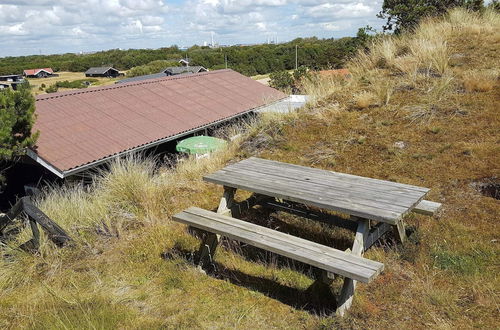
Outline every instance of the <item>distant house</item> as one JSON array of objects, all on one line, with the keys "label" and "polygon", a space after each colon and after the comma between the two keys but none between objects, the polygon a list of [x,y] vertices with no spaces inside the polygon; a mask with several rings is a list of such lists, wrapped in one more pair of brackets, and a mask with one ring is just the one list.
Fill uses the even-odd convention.
[{"label": "distant house", "polygon": [[179,60],[179,63],[184,66],[188,67],[190,62],[190,59],[188,58],[183,59]]},{"label": "distant house", "polygon": [[346,78],[350,78],[351,76],[350,71],[347,69],[335,69],[333,70],[324,70],[320,71],[320,75],[323,76],[336,76]]},{"label": "distant house", "polygon": [[39,69],[32,69],[24,70],[23,72],[23,76],[29,78],[43,78],[48,77],[57,76],[52,69],[53,68],[41,68]]},{"label": "distant house", "polygon": [[104,77],[115,78],[119,76],[120,76],[120,72],[116,69],[112,67],[91,67],[93,68],[89,68],[85,73],[85,77]]},{"label": "distant house", "polygon": [[4,83],[0,83],[0,89],[11,88],[14,90],[17,90],[18,85],[24,83],[24,79],[22,75],[4,75],[0,76],[0,82],[6,82]]},{"label": "distant house", "polygon": [[0,77],[0,81],[13,82],[23,81],[24,80],[22,75],[15,74],[13,75],[1,75]]},{"label": "distant house", "polygon": [[182,67],[169,67],[163,70],[162,72],[169,76],[183,74],[190,74],[204,72],[205,72],[209,71],[205,68],[201,66],[184,66]]},{"label": "distant house", "polygon": [[162,72],[158,73],[152,74],[147,75],[137,76],[123,79],[116,82],[115,83],[115,84],[119,84],[124,83],[134,82],[152,79],[164,78],[164,77],[168,76],[166,73]]},{"label": "distant house", "polygon": [[204,72],[208,72],[208,70],[201,66],[193,66],[191,67],[169,67],[163,70],[162,72],[153,74],[139,76],[123,79],[116,82],[117,84],[124,83],[134,82],[152,79],[156,79],[163,78],[169,76],[185,74],[192,74]]}]

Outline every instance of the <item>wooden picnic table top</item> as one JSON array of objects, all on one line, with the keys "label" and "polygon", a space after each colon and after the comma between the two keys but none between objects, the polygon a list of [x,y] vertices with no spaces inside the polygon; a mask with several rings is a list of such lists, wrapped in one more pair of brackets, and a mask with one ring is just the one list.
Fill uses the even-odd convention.
[{"label": "wooden picnic table top", "polygon": [[411,185],[329,171],[252,157],[228,166],[204,177],[205,181],[230,187],[245,190],[264,195],[347,214],[367,219],[396,224],[402,217],[413,209],[425,196],[430,189]]}]

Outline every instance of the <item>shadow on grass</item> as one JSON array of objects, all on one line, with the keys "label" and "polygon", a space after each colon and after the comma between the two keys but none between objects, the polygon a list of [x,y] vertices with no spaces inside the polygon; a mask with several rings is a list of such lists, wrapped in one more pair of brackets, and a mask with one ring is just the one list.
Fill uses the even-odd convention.
[{"label": "shadow on grass", "polygon": [[236,285],[244,287],[254,291],[257,291],[265,295],[297,309],[304,310],[316,315],[329,315],[336,311],[336,298],[333,294],[330,286],[320,281],[316,281],[306,290],[302,290],[281,284],[273,280],[248,274],[238,270],[228,268],[221,264],[216,262],[215,265],[215,272],[209,273],[209,275],[220,279],[226,280]]},{"label": "shadow on grass", "polygon": [[[239,270],[227,267],[221,263],[216,261],[206,266],[204,270],[208,275],[214,278],[231,282],[233,284],[244,287],[261,293],[299,310],[303,310],[315,315],[325,316],[334,313],[336,309],[336,299],[332,287],[319,280],[314,281],[312,285],[304,291],[300,289],[281,284],[274,280],[245,273]],[[319,278],[321,275],[321,271],[314,267],[250,246],[241,246],[240,243],[223,239],[220,244],[234,251],[238,244],[237,250],[242,252],[238,254],[245,256],[248,255],[255,257],[255,261],[262,262],[266,264],[279,265],[278,267],[287,267],[295,271],[300,271],[314,278]],[[196,252],[185,250],[175,245],[172,250],[166,252],[161,256],[165,259],[182,258],[193,264],[196,259]],[[268,261],[265,261],[257,256],[265,256]]]}]

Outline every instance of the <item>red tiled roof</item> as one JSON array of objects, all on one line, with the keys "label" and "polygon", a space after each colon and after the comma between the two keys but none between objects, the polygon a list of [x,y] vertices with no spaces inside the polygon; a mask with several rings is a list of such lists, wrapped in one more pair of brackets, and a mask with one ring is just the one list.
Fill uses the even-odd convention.
[{"label": "red tiled roof", "polygon": [[62,172],[77,168],[110,156],[209,125],[212,123],[233,117],[285,97],[281,92],[231,70],[218,70],[209,72],[182,76],[175,76],[143,81],[43,95],[38,96],[36,102],[37,120],[34,129],[40,131],[36,152],[40,158]]},{"label": "red tiled roof", "polygon": [[350,71],[347,69],[338,69],[334,70],[324,70],[320,71],[320,74],[323,75],[331,75],[346,76],[350,75]]},{"label": "red tiled roof", "polygon": [[52,74],[53,72],[52,68],[42,68],[38,69],[32,69],[24,70],[24,74],[27,75],[36,75],[39,71],[43,71],[42,70]]}]

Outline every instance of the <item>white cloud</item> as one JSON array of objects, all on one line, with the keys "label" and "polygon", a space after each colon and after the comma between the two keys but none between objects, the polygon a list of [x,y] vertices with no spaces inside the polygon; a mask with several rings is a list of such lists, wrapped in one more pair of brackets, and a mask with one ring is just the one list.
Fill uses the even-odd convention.
[{"label": "white cloud", "polygon": [[40,49],[45,53],[49,53],[116,48],[137,48],[142,47],[157,48],[174,44],[184,45],[199,44],[210,40],[211,31],[215,31],[216,39],[221,43],[245,43],[264,42],[269,35],[278,35],[280,40],[289,40],[299,37],[313,36],[326,37],[337,37],[355,34],[357,28],[369,24],[377,27],[384,23],[375,17],[381,6],[381,0],[219,0],[160,0],[0,0],[0,45],[0,56],[38,53]]}]

